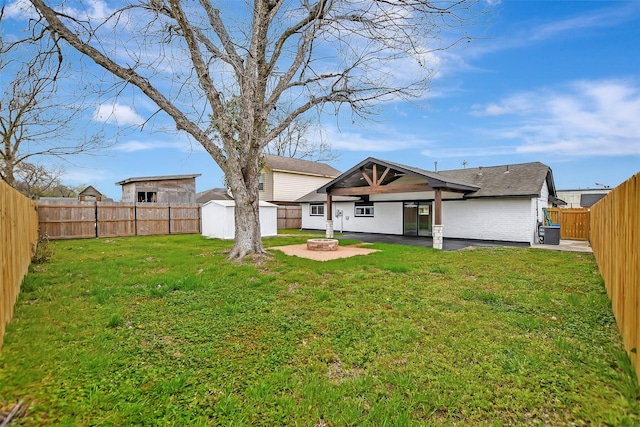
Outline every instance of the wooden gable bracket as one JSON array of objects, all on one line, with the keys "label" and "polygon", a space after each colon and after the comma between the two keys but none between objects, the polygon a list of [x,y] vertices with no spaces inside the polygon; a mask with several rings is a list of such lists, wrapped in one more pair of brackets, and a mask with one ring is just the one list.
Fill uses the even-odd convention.
[{"label": "wooden gable bracket", "polygon": [[377,168],[377,164],[373,163],[372,179],[368,176],[363,167],[360,171],[362,175],[365,179],[369,185],[369,186],[374,187],[380,186],[384,179],[391,169],[387,167],[379,179],[378,177]]}]

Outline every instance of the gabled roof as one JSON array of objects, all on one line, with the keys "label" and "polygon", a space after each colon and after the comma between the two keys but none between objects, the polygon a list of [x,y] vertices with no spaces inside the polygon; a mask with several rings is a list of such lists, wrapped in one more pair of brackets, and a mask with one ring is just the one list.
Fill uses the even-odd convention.
[{"label": "gabled roof", "polygon": [[117,185],[124,185],[129,183],[147,181],[175,180],[186,179],[192,179],[201,176],[201,174],[189,174],[185,175],[172,175],[158,176],[136,177],[128,178],[124,180],[114,183]]},{"label": "gabled roof", "polygon": [[333,178],[340,175],[340,171],[326,164],[312,161],[288,157],[268,154],[264,154],[265,164],[270,170],[281,172],[289,172],[320,176]]},{"label": "gabled roof", "polygon": [[[478,190],[478,187],[462,181],[439,175],[438,173],[428,171],[396,163],[369,157],[356,165],[333,180],[318,189],[318,193],[326,193],[327,189],[338,188],[368,187],[368,183],[362,179],[361,169],[372,176],[373,164],[389,169],[379,185],[386,185],[406,175],[410,175],[425,179],[432,188],[437,188],[454,191],[469,192]],[[378,171],[380,175],[384,171]]]},{"label": "gabled roof", "polygon": [[[550,195],[556,196],[556,192],[551,169],[547,166],[539,162],[487,167],[483,167],[441,171],[435,172],[375,158],[369,157],[317,190],[318,193],[326,193],[328,189],[367,187],[369,185],[363,178],[361,169],[371,178],[374,164],[381,166],[385,169],[378,168],[378,179],[384,176],[378,185],[386,185],[404,176],[409,175],[424,179],[431,188],[465,193],[464,198],[501,197],[534,197],[540,195],[543,184],[546,180]],[[383,174],[387,167],[389,171]]]},{"label": "gabled roof", "polygon": [[89,185],[83,191],[79,193],[79,196],[89,196],[98,197],[103,195],[96,189],[93,186]]}]

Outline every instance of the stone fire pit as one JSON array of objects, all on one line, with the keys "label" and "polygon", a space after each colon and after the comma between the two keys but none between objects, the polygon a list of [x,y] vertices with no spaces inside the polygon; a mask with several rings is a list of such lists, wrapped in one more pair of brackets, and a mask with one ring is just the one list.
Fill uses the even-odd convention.
[{"label": "stone fire pit", "polygon": [[321,239],[307,239],[307,250],[314,251],[337,251],[338,249],[339,241],[336,239],[325,239],[319,238]]}]

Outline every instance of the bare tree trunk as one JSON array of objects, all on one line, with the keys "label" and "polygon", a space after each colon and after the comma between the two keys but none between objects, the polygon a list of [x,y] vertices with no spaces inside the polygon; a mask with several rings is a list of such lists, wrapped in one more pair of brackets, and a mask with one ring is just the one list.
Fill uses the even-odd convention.
[{"label": "bare tree trunk", "polygon": [[242,258],[248,254],[265,254],[261,238],[259,216],[259,198],[242,190],[238,193],[234,193],[235,205],[235,241],[234,246],[228,258]]},{"label": "bare tree trunk", "polygon": [[244,156],[245,161],[241,158],[236,159],[241,163],[239,168],[240,174],[234,170],[229,170],[227,175],[228,179],[228,183],[234,198],[235,204],[234,216],[235,220],[235,241],[234,246],[229,255],[229,259],[236,258],[240,259],[249,254],[265,254],[261,238],[259,214],[259,193],[258,189],[259,175],[259,161],[245,160],[253,157],[249,155]]}]

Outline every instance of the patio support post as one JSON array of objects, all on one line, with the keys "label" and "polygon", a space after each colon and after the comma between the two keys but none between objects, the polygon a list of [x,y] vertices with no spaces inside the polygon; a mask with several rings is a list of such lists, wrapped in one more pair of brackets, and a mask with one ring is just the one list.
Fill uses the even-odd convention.
[{"label": "patio support post", "polygon": [[435,191],[434,222],[432,234],[433,242],[433,249],[443,249],[443,236],[442,213],[442,193],[440,189],[436,189]]},{"label": "patio support post", "polygon": [[334,233],[332,215],[332,197],[330,193],[328,191],[327,196],[327,211],[326,215],[327,219],[326,224],[326,237],[327,239],[331,239],[334,237]]}]

